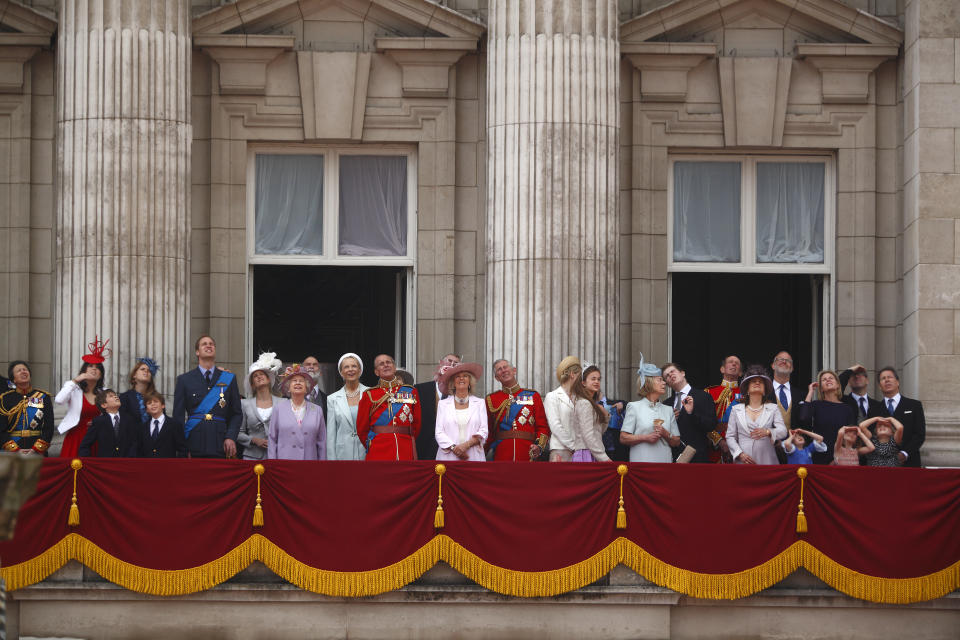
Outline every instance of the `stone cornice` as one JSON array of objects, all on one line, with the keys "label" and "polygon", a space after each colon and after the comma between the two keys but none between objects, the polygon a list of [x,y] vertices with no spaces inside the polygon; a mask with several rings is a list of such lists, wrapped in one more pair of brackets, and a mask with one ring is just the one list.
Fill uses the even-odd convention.
[{"label": "stone cornice", "polygon": [[401,67],[402,75],[402,96],[407,97],[447,97],[449,93],[449,69],[465,54],[476,49],[479,40],[472,38],[402,38],[390,37],[376,39],[376,49],[383,51]]},{"label": "stone cornice", "polygon": [[862,104],[867,102],[869,94],[869,76],[879,65],[887,60],[896,58],[899,53],[899,45],[841,44],[804,43],[795,45],[796,58],[804,59],[818,69],[821,77],[823,103],[845,103]]},{"label": "stone cornice", "polygon": [[640,72],[640,91],[643,100],[649,102],[685,102],[687,91],[687,78],[689,71],[707,59],[716,56],[718,47],[715,43],[681,43],[644,42],[640,43],[628,43],[621,46],[621,51]]},{"label": "stone cornice", "polygon": [[219,64],[219,85],[221,94],[262,95],[266,94],[266,68],[278,56],[285,51],[292,50],[295,42],[294,36],[271,36],[236,34],[220,34],[196,36],[193,43]]},{"label": "stone cornice", "polygon": [[58,26],[55,17],[48,15],[44,12],[7,0],[0,0],[0,23],[25,34],[43,34],[50,38],[56,31]]}]

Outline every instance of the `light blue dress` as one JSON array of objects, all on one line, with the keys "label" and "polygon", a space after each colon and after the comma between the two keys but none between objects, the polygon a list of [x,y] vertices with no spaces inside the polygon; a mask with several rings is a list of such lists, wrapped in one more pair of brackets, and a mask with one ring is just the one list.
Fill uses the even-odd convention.
[{"label": "light blue dress", "polygon": [[[358,406],[349,406],[344,386],[327,397],[326,452],[328,460],[363,460],[366,455],[366,451],[357,434],[357,414]],[[369,388],[361,384],[358,388],[361,394]]]},{"label": "light blue dress", "polygon": [[[659,402],[651,403],[646,397],[627,405],[621,432],[636,435],[647,435],[654,432],[654,419],[663,419],[663,425],[672,436],[679,436],[679,429],[672,408]],[[656,462],[669,463],[673,461],[671,446],[662,438],[654,443],[641,442],[630,447],[630,462]]]}]

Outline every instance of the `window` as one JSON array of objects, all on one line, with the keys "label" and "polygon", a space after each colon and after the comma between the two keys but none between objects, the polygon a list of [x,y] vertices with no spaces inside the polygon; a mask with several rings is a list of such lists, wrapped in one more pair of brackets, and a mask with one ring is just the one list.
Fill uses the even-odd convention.
[{"label": "window", "polygon": [[284,148],[256,149],[251,154],[248,195],[251,213],[248,219],[250,264],[275,264],[280,263],[413,265],[416,183],[414,153],[409,149],[356,147],[320,148],[299,146]]},{"label": "window", "polygon": [[738,271],[742,270],[780,272],[829,273],[832,262],[831,237],[826,235],[832,228],[832,159],[823,157],[741,156],[717,156],[709,159],[698,157],[678,157],[671,160],[670,198],[672,217],[669,229],[671,245],[670,268],[674,271]]}]

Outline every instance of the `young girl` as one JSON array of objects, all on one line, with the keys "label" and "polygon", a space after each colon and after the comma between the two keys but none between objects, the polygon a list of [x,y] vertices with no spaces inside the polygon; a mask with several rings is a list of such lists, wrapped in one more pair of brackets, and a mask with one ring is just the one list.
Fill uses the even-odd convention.
[{"label": "young girl", "polygon": [[870,466],[879,466],[894,467],[901,466],[898,456],[900,450],[899,446],[902,440],[903,432],[903,424],[893,417],[875,417],[863,421],[860,425],[861,430],[866,431],[872,424],[876,423],[871,441],[874,446],[874,450],[866,455],[866,463]]},{"label": "young girl", "polygon": [[789,431],[790,437],[782,442],[783,451],[787,454],[787,464],[812,464],[812,456],[813,450],[824,454],[827,450],[827,446],[823,441],[823,436],[804,429],[794,429]]},{"label": "young girl", "polygon": [[[867,455],[875,449],[874,445],[868,438],[865,432],[861,431],[860,426],[843,426],[838,433],[834,451],[834,464],[844,466],[859,466],[859,457]],[[856,446],[858,436],[864,444],[861,448]]]}]

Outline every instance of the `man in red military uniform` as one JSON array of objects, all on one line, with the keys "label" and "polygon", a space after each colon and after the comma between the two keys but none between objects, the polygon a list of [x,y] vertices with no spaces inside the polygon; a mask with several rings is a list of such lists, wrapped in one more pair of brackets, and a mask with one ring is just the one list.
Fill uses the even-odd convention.
[{"label": "man in red military uniform", "polygon": [[549,439],[549,429],[541,396],[537,391],[521,388],[516,379],[517,370],[505,358],[494,362],[493,366],[496,379],[501,383],[502,389],[486,396],[489,431],[486,449],[494,448],[494,461],[532,461],[539,458]]},{"label": "man in red military uniform", "polygon": [[421,410],[417,391],[413,386],[404,384],[396,375],[396,367],[393,357],[382,353],[374,359],[374,371],[380,379],[379,385],[364,392],[358,405],[357,428],[358,436],[367,449],[366,460],[412,460],[416,459],[414,443],[421,426]]},{"label": "man in red military uniform", "polygon": [[717,429],[707,435],[714,448],[710,453],[710,463],[732,462],[725,439],[725,435],[730,409],[739,402],[740,396],[738,383],[741,372],[741,360],[735,355],[728,355],[722,362],[720,370],[723,377],[721,384],[709,387],[705,391],[710,394],[714,401],[717,419]]}]

